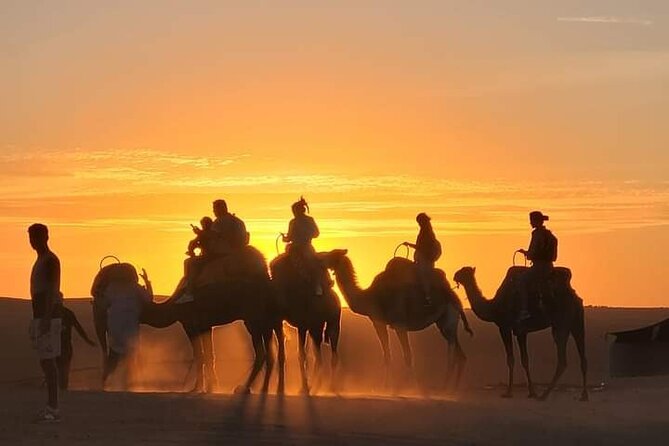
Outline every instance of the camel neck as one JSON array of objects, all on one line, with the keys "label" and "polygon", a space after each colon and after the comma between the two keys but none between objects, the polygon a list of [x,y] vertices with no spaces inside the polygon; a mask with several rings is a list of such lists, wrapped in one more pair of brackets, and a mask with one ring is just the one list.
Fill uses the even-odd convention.
[{"label": "camel neck", "polygon": [[493,304],[491,300],[486,299],[477,284],[475,278],[470,282],[463,284],[464,287],[473,312],[482,320],[489,322],[494,322],[493,311]]},{"label": "camel neck", "polygon": [[335,272],[336,281],[342,293],[344,298],[352,311],[359,314],[368,316],[369,314],[365,300],[364,293],[365,290],[361,289],[358,283],[354,268],[351,262],[348,258],[344,258]]}]

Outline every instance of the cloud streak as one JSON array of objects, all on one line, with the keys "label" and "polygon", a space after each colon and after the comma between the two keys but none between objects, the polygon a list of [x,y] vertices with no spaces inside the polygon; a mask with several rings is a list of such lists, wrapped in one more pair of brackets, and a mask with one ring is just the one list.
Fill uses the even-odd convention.
[{"label": "cloud streak", "polygon": [[623,24],[630,25],[651,26],[653,25],[653,21],[649,19],[633,17],[600,16],[584,16],[578,17],[558,17],[556,21],[561,22],[589,23],[598,24]]},{"label": "cloud streak", "polygon": [[[546,209],[557,220],[563,222],[562,230],[585,232],[669,225],[669,182],[617,181],[574,181],[534,183],[530,184],[520,181],[461,181],[404,175],[290,174],[260,172],[250,163],[241,163],[243,157],[198,157],[154,150],[143,149],[115,151],[74,151],[0,155],[0,166],[15,175],[0,177],[0,220],[12,225],[24,224],[34,219],[34,210],[48,205],[53,224],[92,228],[146,227],[168,232],[187,229],[187,222],[197,218],[188,204],[196,196],[202,203],[222,194],[246,202],[245,212],[256,233],[274,234],[285,226],[286,210],[290,200],[304,193],[316,204],[325,229],[334,236],[372,236],[410,232],[414,226],[412,215],[418,209],[430,212],[440,230],[449,233],[501,233],[517,231],[523,215],[532,208]],[[174,197],[188,196],[180,206],[174,206]],[[108,198],[115,204],[113,210],[107,209]],[[144,202],[156,203],[149,211]],[[43,166],[42,170],[32,170],[29,166]]]}]

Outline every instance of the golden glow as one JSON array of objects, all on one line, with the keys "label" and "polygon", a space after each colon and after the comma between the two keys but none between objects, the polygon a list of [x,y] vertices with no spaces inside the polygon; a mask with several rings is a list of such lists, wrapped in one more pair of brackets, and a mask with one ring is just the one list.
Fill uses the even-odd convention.
[{"label": "golden glow", "polygon": [[560,262],[573,268],[575,285],[588,304],[664,306],[669,287],[663,255],[669,251],[669,177],[669,134],[661,118],[669,113],[664,93],[669,69],[666,29],[654,26],[654,17],[606,15],[610,22],[579,19],[580,12],[555,4],[508,13],[508,1],[480,9],[474,1],[454,7],[447,2],[428,2],[425,8],[395,4],[378,8],[345,2],[319,7],[308,5],[258,8],[226,1],[197,6],[148,2],[115,2],[113,14],[86,2],[36,8],[17,2],[0,20],[3,37],[2,103],[0,107],[0,264],[1,294],[25,296],[33,254],[27,244],[26,227],[37,220],[50,225],[53,246],[63,261],[63,289],[69,297],[86,295],[100,258],[109,253],[148,269],[160,294],[170,293],[180,276],[190,224],[210,212],[211,201],[222,196],[247,223],[253,242],[271,259],[276,235],[287,228],[291,203],[303,193],[323,231],[316,248],[348,247],[364,285],[383,267],[397,244],[416,237],[415,214],[429,212],[445,250],[440,265],[450,274],[464,264],[478,265],[482,286],[491,295],[511,261],[511,254],[529,240],[527,212],[538,207],[551,216],[550,226],[560,237]]}]

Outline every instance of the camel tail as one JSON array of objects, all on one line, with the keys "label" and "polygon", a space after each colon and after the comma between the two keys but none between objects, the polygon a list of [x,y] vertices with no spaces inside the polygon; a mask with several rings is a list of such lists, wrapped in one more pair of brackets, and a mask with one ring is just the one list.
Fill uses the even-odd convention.
[{"label": "camel tail", "polygon": [[328,328],[328,323],[326,323],[324,331],[324,336],[323,340],[326,345],[330,345],[331,344],[331,340],[330,335]]}]

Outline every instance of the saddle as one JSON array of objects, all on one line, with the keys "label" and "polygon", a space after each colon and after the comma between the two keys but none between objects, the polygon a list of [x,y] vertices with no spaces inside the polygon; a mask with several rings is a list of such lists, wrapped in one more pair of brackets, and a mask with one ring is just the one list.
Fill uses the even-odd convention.
[{"label": "saddle", "polygon": [[[569,268],[561,267],[554,267],[544,278],[540,278],[533,284],[528,293],[528,309],[531,316],[545,316],[545,312],[546,308],[555,305],[558,299],[562,298],[567,295],[573,295],[573,291],[571,285],[572,274]],[[517,302],[515,298],[518,294],[522,275],[528,272],[529,267],[518,266],[514,266],[508,269],[506,276],[504,280],[497,291],[496,296],[502,294],[515,297],[511,302],[515,307]]]},{"label": "saddle", "polygon": [[250,246],[246,246],[236,252],[225,255],[211,255],[194,257],[189,260],[190,264],[188,277],[182,278],[169,300],[176,300],[181,303],[192,300],[192,296],[185,292],[190,282],[190,290],[201,288],[220,283],[231,282],[252,282],[269,276],[264,258],[258,250]]},{"label": "saddle", "polygon": [[[395,257],[387,263],[383,274],[392,277],[392,283],[398,287],[406,287],[413,286],[421,290],[420,279],[418,269],[416,264],[411,260],[399,257]],[[448,282],[444,273],[440,270],[436,268],[432,270],[431,281],[431,287],[435,293],[442,293]]]}]

